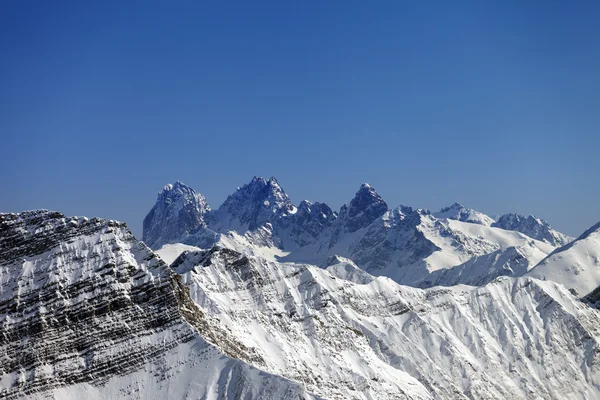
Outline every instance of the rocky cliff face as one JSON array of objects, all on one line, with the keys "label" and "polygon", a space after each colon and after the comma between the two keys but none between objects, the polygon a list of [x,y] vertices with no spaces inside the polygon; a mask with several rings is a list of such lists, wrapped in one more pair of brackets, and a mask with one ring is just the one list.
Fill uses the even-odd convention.
[{"label": "rocky cliff face", "polygon": [[367,227],[373,222],[384,214],[388,210],[388,206],[374,188],[366,183],[363,183],[343,213],[339,213],[344,222],[346,227],[349,232],[353,232],[359,229]]},{"label": "rocky cliff face", "polygon": [[225,232],[229,230],[234,230],[243,233],[249,230],[254,230],[262,226],[273,219],[295,213],[297,208],[292,205],[287,195],[280,186],[275,178],[266,179],[257,177],[254,177],[251,182],[238,189],[236,192],[229,196],[219,208],[212,216],[210,225],[211,229],[221,232]]},{"label": "rocky cliff face", "polygon": [[273,223],[278,235],[284,240],[284,246],[289,245],[303,247],[316,242],[326,231],[332,227],[338,216],[327,204],[317,202],[312,203],[304,199],[299,205],[295,213],[284,218],[280,218],[273,221]]},{"label": "rocky cliff face", "polygon": [[[179,392],[200,396],[234,393],[258,396],[271,392],[299,397],[309,396],[298,386],[280,378],[262,374],[242,362],[225,356],[224,352],[235,358],[251,360],[259,365],[262,361],[252,350],[227,335],[219,326],[196,307],[180,280],[148,247],[136,240],[123,223],[95,218],[69,218],[59,213],[46,211],[33,211],[17,214],[0,214],[0,397],[7,398],[69,398],[81,393],[92,399],[107,397],[132,398],[160,395],[167,396],[173,383],[179,385]],[[201,368],[219,368],[214,373],[202,375]],[[197,371],[199,376],[191,377],[182,372],[187,369]],[[222,381],[221,373],[230,374],[237,378]]]},{"label": "rocky cliff face", "polygon": [[156,203],[145,218],[143,222],[143,241],[152,248],[158,248],[165,244],[180,241],[187,236],[195,233],[201,228],[206,226],[205,218],[210,208],[204,197],[189,187],[180,182],[165,186],[158,196]]}]

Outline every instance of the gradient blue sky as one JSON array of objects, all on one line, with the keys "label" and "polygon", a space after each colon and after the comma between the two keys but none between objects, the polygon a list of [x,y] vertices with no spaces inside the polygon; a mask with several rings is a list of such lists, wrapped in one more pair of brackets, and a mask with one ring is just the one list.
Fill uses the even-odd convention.
[{"label": "gradient blue sky", "polygon": [[72,215],[100,216],[123,220],[139,235],[142,221],[163,185],[179,179],[204,194],[214,209],[232,192],[255,176],[275,176],[296,204],[301,200],[325,201],[335,208],[350,200],[362,181],[370,182],[391,206],[401,204],[436,209],[456,201],[492,215],[508,212],[536,213],[567,234],[577,235],[599,220],[600,72],[600,2],[493,1],[451,2],[380,1],[166,2],[138,1],[4,1],[0,6],[0,136],[3,149],[0,161],[0,212],[49,207]]}]

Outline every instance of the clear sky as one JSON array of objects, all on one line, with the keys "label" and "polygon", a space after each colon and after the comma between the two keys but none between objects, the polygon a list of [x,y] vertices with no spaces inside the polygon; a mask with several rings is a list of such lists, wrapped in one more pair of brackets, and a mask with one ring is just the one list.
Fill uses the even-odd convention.
[{"label": "clear sky", "polygon": [[142,221],[163,185],[179,179],[205,195],[213,208],[253,176],[275,176],[296,204],[303,199],[328,202],[335,209],[351,199],[361,182],[370,182],[392,207],[400,204],[436,209],[456,201],[492,215],[510,212],[538,215],[566,234],[577,235],[600,219],[600,160],[600,1],[474,1],[470,2],[400,1],[201,1],[161,2],[133,1],[5,1],[0,4],[0,182],[0,212],[47,208],[73,215],[99,216],[123,220],[139,235]]}]

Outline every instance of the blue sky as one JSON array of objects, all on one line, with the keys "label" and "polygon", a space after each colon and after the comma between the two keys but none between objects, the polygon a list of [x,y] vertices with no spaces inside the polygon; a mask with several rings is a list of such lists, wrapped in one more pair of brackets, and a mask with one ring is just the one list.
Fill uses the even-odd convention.
[{"label": "blue sky", "polygon": [[205,195],[213,208],[253,176],[275,176],[296,204],[301,200],[325,201],[335,208],[350,200],[362,181],[371,183],[392,207],[399,204],[436,209],[456,201],[492,215],[507,212],[532,213],[546,219],[559,230],[575,236],[599,220],[600,74],[600,3],[521,1],[483,2],[333,1],[275,2],[72,2],[14,1],[0,5],[0,138],[4,150],[0,159],[0,212],[49,207],[72,215],[102,216],[126,221],[136,234],[141,234],[141,222],[163,185],[180,179]]}]

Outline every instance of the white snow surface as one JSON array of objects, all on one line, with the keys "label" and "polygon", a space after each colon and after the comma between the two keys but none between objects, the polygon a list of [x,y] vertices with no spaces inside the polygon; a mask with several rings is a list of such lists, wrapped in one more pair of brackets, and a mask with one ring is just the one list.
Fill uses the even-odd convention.
[{"label": "white snow surface", "polygon": [[178,257],[185,251],[197,251],[202,250],[198,247],[179,243],[172,244],[168,244],[164,245],[159,249],[154,252],[160,256],[163,261],[169,265]]},{"label": "white snow surface", "polygon": [[589,293],[600,286],[600,222],[592,227],[577,239],[557,249],[542,261],[528,273],[528,276],[534,277],[540,279],[549,280],[561,283],[570,289],[574,289],[578,295],[583,296]]},{"label": "white snow surface", "polygon": [[453,205],[443,208],[438,212],[433,214],[436,218],[443,219],[450,219],[479,224],[489,226],[495,222],[495,220],[489,216],[485,214],[470,208],[465,207],[456,201]]},{"label": "white snow surface", "polygon": [[304,264],[282,263],[254,256],[245,257],[232,251],[216,250],[199,264],[194,256],[177,267],[192,297],[205,312],[218,318],[238,340],[257,350],[267,362],[264,368],[273,373],[304,382],[309,391],[328,398],[345,399],[386,399],[407,394],[413,397],[452,399],[530,399],[587,399],[599,397],[600,313],[582,303],[560,284],[528,278],[500,277],[482,287],[456,286],[449,288],[418,289],[399,285],[388,278],[381,277],[358,283],[342,279],[321,268]]},{"label": "white snow surface", "polygon": [[236,360],[225,356],[218,349],[198,338],[191,342],[184,343],[167,352],[161,362],[149,363],[139,370],[123,376],[115,375],[101,385],[82,383],[56,388],[48,392],[34,393],[23,397],[29,399],[47,400],[51,399],[64,400],[143,399],[147,400],[182,399],[201,399],[210,400],[233,399],[263,399],[267,400],[294,399],[300,400],[317,399],[313,395],[306,393],[300,384],[295,384],[275,375],[267,373]]}]

